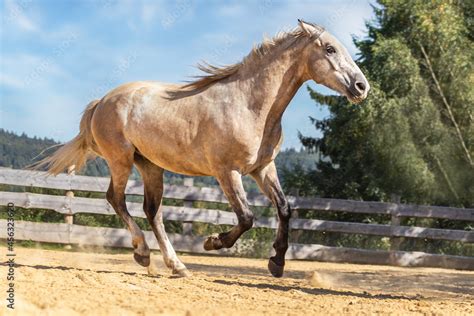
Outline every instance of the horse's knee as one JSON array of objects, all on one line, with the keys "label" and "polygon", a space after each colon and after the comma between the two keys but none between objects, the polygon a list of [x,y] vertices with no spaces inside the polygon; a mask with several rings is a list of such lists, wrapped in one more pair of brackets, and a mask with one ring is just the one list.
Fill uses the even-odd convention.
[{"label": "horse's knee", "polygon": [[147,198],[147,196],[145,196],[143,207],[144,212],[151,224],[155,217],[159,206],[153,198]]},{"label": "horse's knee", "polygon": [[246,231],[252,228],[253,226],[254,220],[254,216],[252,213],[248,212],[249,213],[246,213],[239,218],[239,225]]},{"label": "horse's knee", "polygon": [[113,207],[114,203],[114,199],[113,201],[114,194],[113,189],[108,189],[106,193],[106,199]]},{"label": "horse's knee", "polygon": [[291,208],[289,204],[285,198],[282,202],[278,203],[277,207],[278,211],[278,216],[281,221],[287,222],[290,220],[291,216]]}]

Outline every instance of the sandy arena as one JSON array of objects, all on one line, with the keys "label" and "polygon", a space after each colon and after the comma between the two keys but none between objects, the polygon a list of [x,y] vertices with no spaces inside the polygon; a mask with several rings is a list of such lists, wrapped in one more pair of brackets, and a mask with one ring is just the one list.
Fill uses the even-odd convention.
[{"label": "sandy arena", "polygon": [[[2,289],[2,314],[33,315],[206,315],[318,315],[322,314],[335,315],[349,314],[366,315],[382,314],[401,315],[474,315],[474,272],[424,268],[402,268],[379,266],[293,261],[288,261],[285,277],[280,279],[271,278],[266,268],[266,260],[184,255],[180,256],[194,275],[190,278],[174,278],[164,266],[160,255],[156,252],[152,257],[156,265],[152,275],[133,261],[132,254],[104,254],[21,248],[16,248],[15,313],[6,312],[5,293]],[[5,280],[8,268],[3,262],[0,268],[1,278]]]}]

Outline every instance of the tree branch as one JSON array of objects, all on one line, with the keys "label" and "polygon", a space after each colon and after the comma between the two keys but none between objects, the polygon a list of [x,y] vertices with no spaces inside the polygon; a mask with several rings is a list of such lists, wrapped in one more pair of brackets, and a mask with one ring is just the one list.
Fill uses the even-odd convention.
[{"label": "tree branch", "polygon": [[442,165],[438,157],[433,152],[433,156],[436,162],[438,167],[442,174],[447,184],[449,189],[456,199],[457,200],[460,202],[461,201],[450,180],[448,175],[446,171]]},{"label": "tree branch", "polygon": [[460,129],[455,119],[450,106],[443,92],[432,67],[430,60],[422,44],[418,43],[432,77],[438,92],[446,108],[449,117],[456,131],[456,133],[467,160],[472,168],[474,164],[469,151],[466,145],[464,140]]}]

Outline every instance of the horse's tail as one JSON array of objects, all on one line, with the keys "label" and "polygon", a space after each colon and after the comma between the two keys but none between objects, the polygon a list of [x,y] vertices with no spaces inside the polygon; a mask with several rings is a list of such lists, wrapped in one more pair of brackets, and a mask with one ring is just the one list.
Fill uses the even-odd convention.
[{"label": "horse's tail", "polygon": [[87,105],[80,122],[80,131],[78,135],[70,141],[63,145],[50,156],[45,158],[31,166],[30,169],[42,169],[46,168],[48,173],[51,174],[56,175],[73,166],[75,170],[80,170],[89,158],[95,156],[91,150],[91,149],[96,147],[91,131],[91,120],[95,110],[100,100],[94,100]]}]

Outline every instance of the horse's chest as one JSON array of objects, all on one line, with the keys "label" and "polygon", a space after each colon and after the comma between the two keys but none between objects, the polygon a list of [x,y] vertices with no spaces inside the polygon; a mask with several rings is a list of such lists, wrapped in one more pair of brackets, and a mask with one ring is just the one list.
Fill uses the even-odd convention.
[{"label": "horse's chest", "polygon": [[259,146],[251,152],[249,152],[246,166],[242,170],[245,175],[255,170],[257,170],[267,165],[274,160],[280,149],[281,144],[283,139],[280,128],[277,132],[272,134],[271,137],[263,137],[259,143]]}]

